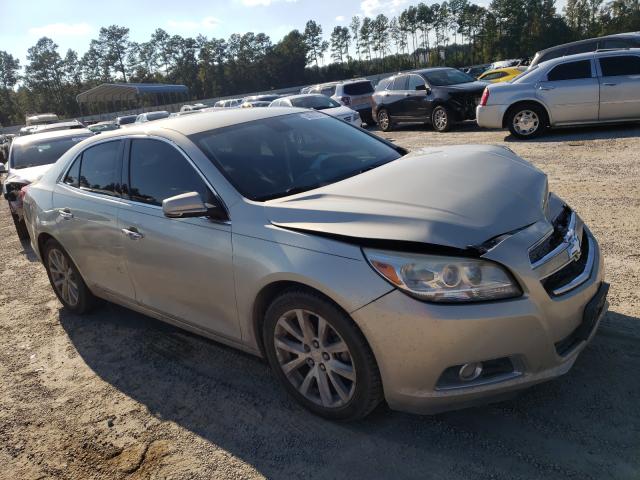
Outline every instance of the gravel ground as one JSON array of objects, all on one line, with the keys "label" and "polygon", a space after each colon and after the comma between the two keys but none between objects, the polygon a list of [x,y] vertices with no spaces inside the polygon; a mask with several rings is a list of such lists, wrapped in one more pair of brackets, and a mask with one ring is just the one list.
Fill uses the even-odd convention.
[{"label": "gravel ground", "polygon": [[0,479],[114,479],[305,478],[309,479],[356,478],[536,479],[541,478],[640,479],[640,205],[640,128],[572,130],[554,133],[538,141],[516,143],[499,131],[482,131],[470,125],[459,131],[439,135],[423,127],[410,127],[383,135],[410,149],[428,145],[471,143],[505,144],[549,173],[551,188],[577,209],[602,243],[610,285],[610,310],[595,339],[566,376],[528,390],[512,402],[426,417],[396,413],[382,407],[362,423],[332,424],[306,413],[290,400],[260,360],[107,303],[90,316],[81,318],[62,311],[50,288],[44,270],[28,246],[18,242],[5,202],[0,203],[0,269],[3,288],[0,294]]}]

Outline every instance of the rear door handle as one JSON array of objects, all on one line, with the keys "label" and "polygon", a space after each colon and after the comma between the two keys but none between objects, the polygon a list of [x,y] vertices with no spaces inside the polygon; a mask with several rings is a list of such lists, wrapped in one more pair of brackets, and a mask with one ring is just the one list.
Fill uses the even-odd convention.
[{"label": "rear door handle", "polygon": [[130,228],[125,228],[121,229],[122,233],[126,235],[129,238],[133,240],[138,240],[144,238],[144,235],[139,232],[136,227],[128,227]]},{"label": "rear door handle", "polygon": [[615,86],[618,84],[614,83],[603,83],[604,86]]},{"label": "rear door handle", "polygon": [[68,208],[63,208],[58,211],[60,217],[66,220],[69,220],[73,218],[74,216],[70,209]]}]

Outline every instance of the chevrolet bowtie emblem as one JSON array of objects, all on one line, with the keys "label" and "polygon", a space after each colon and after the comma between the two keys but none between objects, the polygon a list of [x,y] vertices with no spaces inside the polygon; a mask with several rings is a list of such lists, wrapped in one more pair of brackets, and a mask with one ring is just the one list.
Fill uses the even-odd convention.
[{"label": "chevrolet bowtie emblem", "polygon": [[567,252],[570,259],[574,261],[578,261],[581,256],[581,243],[579,238],[574,230],[569,230],[566,234],[564,239],[568,244]]}]

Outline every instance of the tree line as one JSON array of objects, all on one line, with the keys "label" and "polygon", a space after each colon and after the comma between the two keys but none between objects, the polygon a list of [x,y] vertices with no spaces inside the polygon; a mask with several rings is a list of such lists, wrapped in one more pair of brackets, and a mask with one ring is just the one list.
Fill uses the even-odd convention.
[{"label": "tree line", "polygon": [[607,34],[640,30],[640,5],[638,0],[568,0],[563,13],[557,13],[554,0],[492,0],[488,8],[463,0],[448,0],[441,3],[411,5],[397,16],[353,17],[347,25],[336,26],[325,36],[321,25],[310,19],[302,31],[294,30],[275,43],[264,33],[233,34],[228,39],[171,35],[159,27],[146,42],[131,41],[129,28],[115,25],[103,27],[82,56],[72,49],[61,55],[53,39],[42,37],[28,50],[24,69],[12,54],[0,50],[0,124],[22,124],[25,113],[52,111],[64,117],[76,117],[81,113],[74,97],[82,91],[105,82],[160,82],[186,84],[193,99],[211,98],[340,79],[424,66],[445,65],[457,67],[464,65],[531,56],[538,50],[560,43]]}]

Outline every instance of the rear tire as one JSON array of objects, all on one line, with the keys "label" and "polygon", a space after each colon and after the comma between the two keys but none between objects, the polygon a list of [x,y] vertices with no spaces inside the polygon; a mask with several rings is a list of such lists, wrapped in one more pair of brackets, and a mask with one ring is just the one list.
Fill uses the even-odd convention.
[{"label": "rear tire", "polygon": [[45,244],[43,251],[43,261],[52,287],[58,298],[65,308],[77,314],[84,314],[90,311],[95,304],[96,298],[87,287],[76,266],[63,248],[57,241],[50,239]]},{"label": "rear tire", "polygon": [[390,115],[387,110],[383,108],[378,111],[377,116],[377,121],[378,125],[382,131],[386,132],[391,130],[393,126],[392,119]]},{"label": "rear tire", "polygon": [[525,103],[510,108],[506,115],[506,120],[510,133],[515,137],[521,139],[526,139],[539,137],[546,131],[548,124],[548,118],[545,110],[539,105],[532,103]]},{"label": "rear tire", "polygon": [[20,220],[18,215],[11,213],[12,218],[14,225],[16,229],[17,235],[20,240],[29,240],[29,233],[25,223],[24,218]]},{"label": "rear tire", "polygon": [[350,421],[361,419],[368,415],[383,399],[382,383],[376,361],[363,335],[347,314],[334,304],[317,293],[301,289],[291,289],[278,296],[267,309],[262,333],[266,356],[272,369],[287,391],[303,406],[315,414],[331,420]]}]

